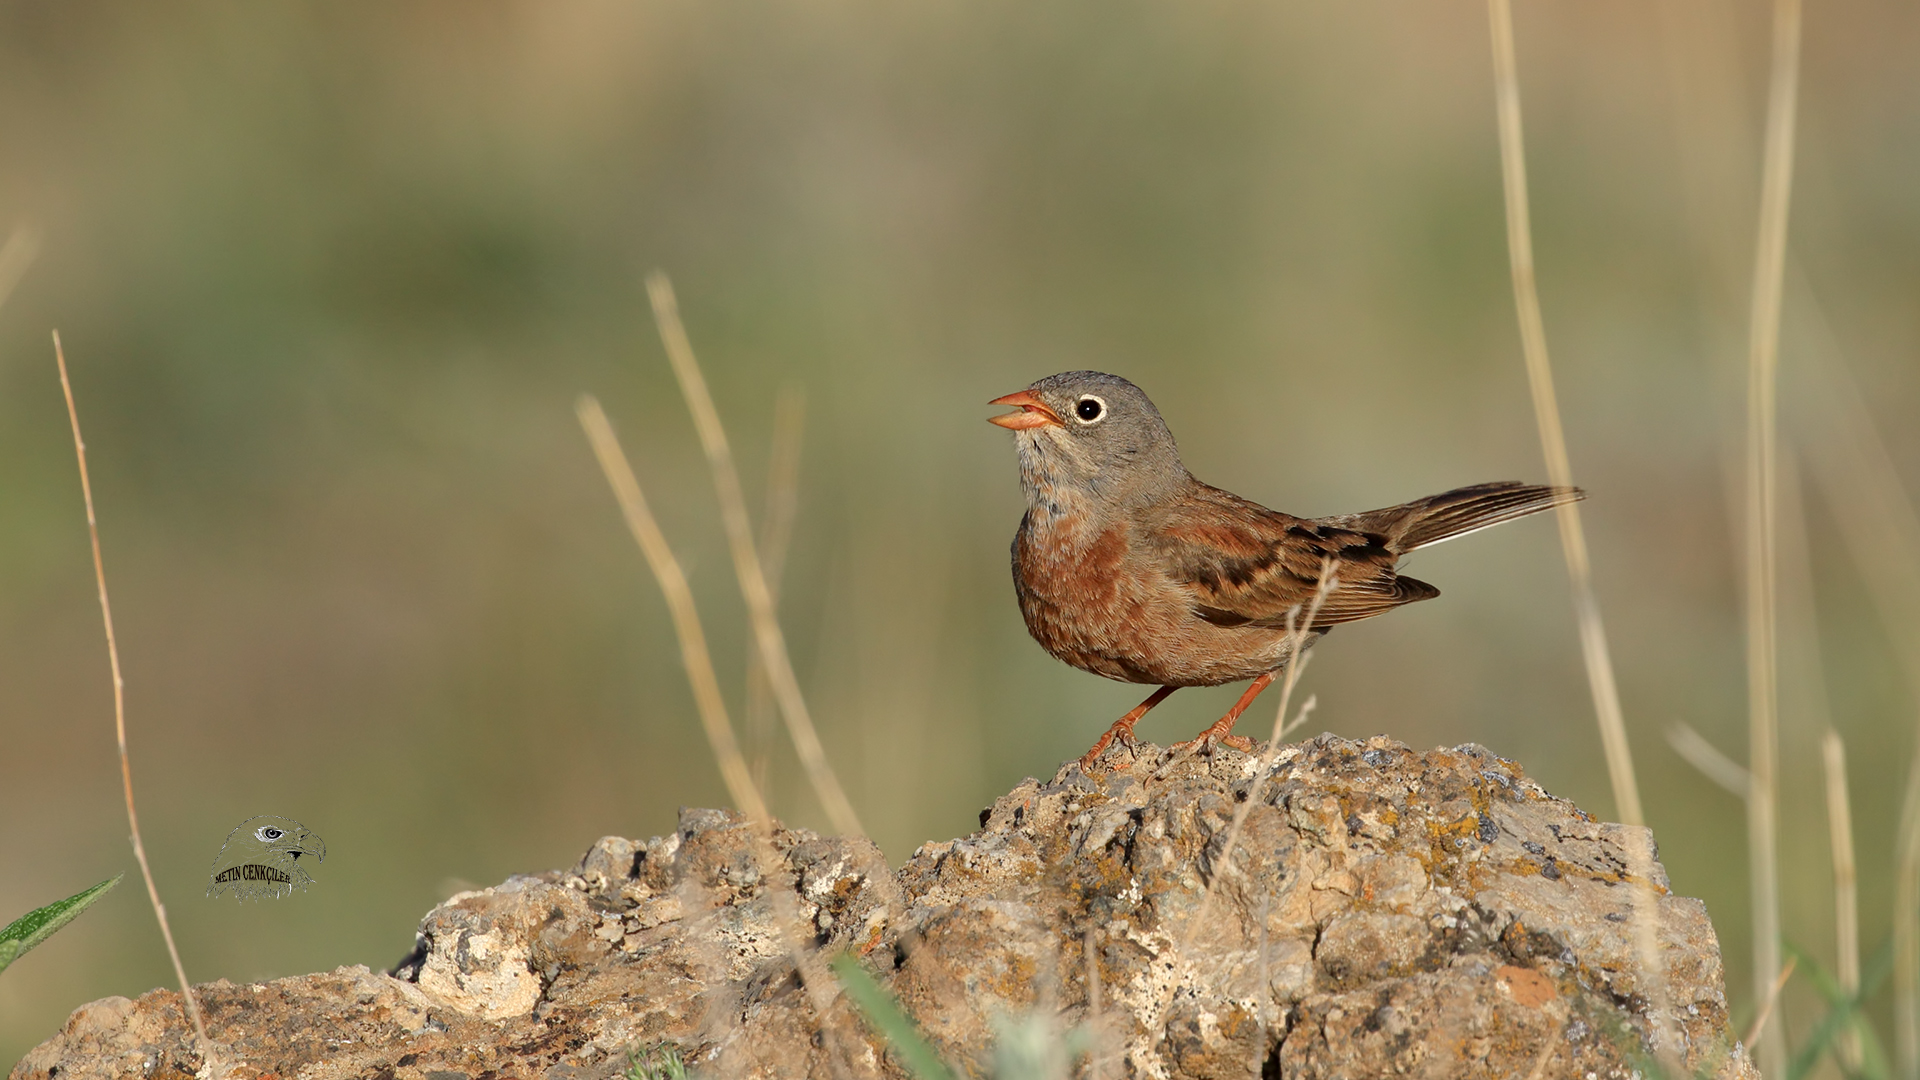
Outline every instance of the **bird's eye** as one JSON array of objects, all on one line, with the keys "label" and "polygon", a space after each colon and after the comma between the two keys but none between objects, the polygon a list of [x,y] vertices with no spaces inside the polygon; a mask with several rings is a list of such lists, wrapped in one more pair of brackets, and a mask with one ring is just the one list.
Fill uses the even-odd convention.
[{"label": "bird's eye", "polygon": [[278,839],[285,834],[282,830],[270,826],[260,828],[256,833],[256,837],[261,840],[270,842]]},{"label": "bird's eye", "polygon": [[1105,404],[1097,397],[1089,395],[1080,398],[1075,407],[1075,414],[1081,422],[1090,424],[1100,419],[1105,411]]}]

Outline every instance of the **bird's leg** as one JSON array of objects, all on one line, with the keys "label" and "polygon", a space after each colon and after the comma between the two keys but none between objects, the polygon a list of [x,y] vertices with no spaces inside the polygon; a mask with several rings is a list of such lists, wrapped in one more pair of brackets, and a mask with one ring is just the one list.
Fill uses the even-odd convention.
[{"label": "bird's leg", "polygon": [[1277,669],[1261,675],[1254,680],[1233,707],[1218,721],[1191,740],[1176,745],[1174,749],[1181,750],[1200,746],[1212,740],[1249,753],[1254,747],[1254,742],[1246,737],[1232,735],[1231,731],[1238,719],[1250,706],[1256,697],[1273,682],[1278,673]]},{"label": "bird's leg", "polygon": [[1173,686],[1162,686],[1139,705],[1115,722],[1080,760],[1083,770],[1089,769],[1102,752],[1117,738],[1125,745],[1133,742],[1132,729],[1145,714],[1173,693],[1178,688]]}]

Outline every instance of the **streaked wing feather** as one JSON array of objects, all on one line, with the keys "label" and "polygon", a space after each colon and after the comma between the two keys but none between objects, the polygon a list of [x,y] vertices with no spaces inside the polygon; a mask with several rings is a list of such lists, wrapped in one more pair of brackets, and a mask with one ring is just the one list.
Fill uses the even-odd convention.
[{"label": "streaked wing feather", "polygon": [[1393,568],[1397,557],[1381,535],[1283,515],[1217,489],[1208,488],[1161,523],[1153,538],[1173,576],[1191,593],[1194,615],[1218,626],[1285,627],[1290,610],[1311,607],[1323,569],[1330,569],[1336,581],[1312,620],[1313,629],[1372,617],[1404,604],[1437,596],[1439,590],[1414,579],[1398,577]]}]

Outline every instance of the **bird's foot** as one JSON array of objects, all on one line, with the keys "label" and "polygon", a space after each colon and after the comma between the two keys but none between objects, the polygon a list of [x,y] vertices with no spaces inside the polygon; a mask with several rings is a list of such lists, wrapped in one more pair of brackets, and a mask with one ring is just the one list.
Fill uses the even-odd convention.
[{"label": "bird's foot", "polygon": [[1117,724],[1100,737],[1090,750],[1078,760],[1083,772],[1091,772],[1096,763],[1110,746],[1116,745],[1131,753],[1135,752],[1138,744],[1132,732],[1132,725],[1121,726]]},{"label": "bird's foot", "polygon": [[1196,753],[1216,744],[1226,746],[1247,753],[1253,752],[1257,744],[1251,738],[1232,734],[1228,731],[1219,730],[1216,724],[1191,740],[1175,744],[1170,748],[1177,753],[1184,754]]},{"label": "bird's foot", "polygon": [[1257,697],[1275,678],[1277,671],[1269,671],[1254,679],[1233,707],[1220,719],[1193,739],[1175,746],[1178,757],[1183,757],[1212,744],[1222,744],[1247,753],[1254,751],[1255,743],[1249,738],[1233,735],[1232,731],[1239,718]]},{"label": "bird's foot", "polygon": [[1113,723],[1095,744],[1079,761],[1083,772],[1090,771],[1103,752],[1116,740],[1131,752],[1136,745],[1132,732],[1135,725],[1148,712],[1178,688],[1171,686],[1162,686],[1132,710]]}]

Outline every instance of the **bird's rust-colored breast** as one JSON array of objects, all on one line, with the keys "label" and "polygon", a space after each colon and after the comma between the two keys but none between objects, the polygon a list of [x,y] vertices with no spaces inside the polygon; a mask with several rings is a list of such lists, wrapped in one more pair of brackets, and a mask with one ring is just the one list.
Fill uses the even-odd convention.
[{"label": "bird's rust-colored breast", "polygon": [[1154,677],[1140,667],[1137,637],[1145,612],[1136,573],[1129,569],[1130,543],[1123,525],[1092,531],[1076,516],[1037,514],[1030,511],[1014,541],[1013,570],[1022,612],[1031,635],[1051,654],[1077,667],[1123,681],[1152,682]]}]

